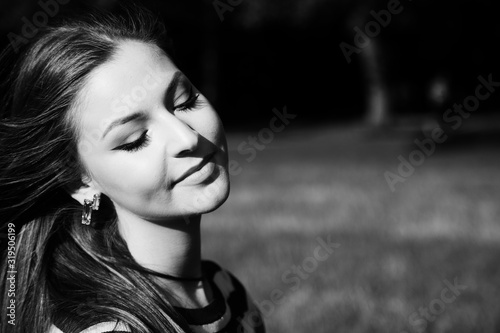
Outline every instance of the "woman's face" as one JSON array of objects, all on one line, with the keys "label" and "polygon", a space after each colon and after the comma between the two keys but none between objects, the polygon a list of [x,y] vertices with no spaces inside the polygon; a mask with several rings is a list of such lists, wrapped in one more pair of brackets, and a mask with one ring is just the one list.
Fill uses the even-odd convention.
[{"label": "woman's face", "polygon": [[108,196],[114,204],[119,218],[133,216],[152,221],[160,221],[213,211],[225,201],[229,193],[229,176],[227,170],[227,145],[221,121],[213,108],[164,53],[156,46],[134,41],[127,41],[122,43],[112,60],[94,70],[79,96],[74,119],[79,132],[79,154],[88,173],[90,187]]}]

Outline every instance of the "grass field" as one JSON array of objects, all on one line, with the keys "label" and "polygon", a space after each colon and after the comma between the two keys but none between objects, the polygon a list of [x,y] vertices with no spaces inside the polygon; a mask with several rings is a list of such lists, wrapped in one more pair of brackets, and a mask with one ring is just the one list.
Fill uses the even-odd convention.
[{"label": "grass field", "polygon": [[[239,144],[260,131],[229,134],[230,158],[239,161],[242,172],[231,177],[231,196],[222,207],[202,219],[204,257],[216,260],[235,274],[246,286],[257,303],[261,304],[268,332],[385,332],[468,332],[500,332],[500,235],[500,150],[493,145],[476,144],[461,148],[446,144],[437,145],[435,153],[427,158],[406,181],[396,184],[395,191],[391,191],[384,177],[384,171],[397,172],[399,154],[407,158],[416,147],[412,142],[417,134],[412,132],[377,133],[357,125],[302,128],[290,125],[249,162],[235,149]],[[318,238],[338,244],[331,254],[321,249],[322,260],[313,259],[320,242]]]}]

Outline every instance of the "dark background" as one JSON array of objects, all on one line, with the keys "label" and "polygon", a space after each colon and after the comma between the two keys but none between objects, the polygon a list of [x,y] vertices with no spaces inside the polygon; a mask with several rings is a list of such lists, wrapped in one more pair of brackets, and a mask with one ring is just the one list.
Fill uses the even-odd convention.
[{"label": "dark background", "polygon": [[[218,1],[230,8],[220,16],[215,8],[216,1],[144,1],[139,2],[163,17],[175,42],[177,63],[212,102],[230,129],[267,123],[273,107],[287,106],[290,111],[300,114],[301,124],[363,120],[370,111],[368,96],[370,72],[374,69],[365,65],[372,60],[379,75],[376,84],[382,85],[389,105],[382,121],[392,121],[400,115],[429,113],[431,105],[428,96],[430,82],[440,73],[449,79],[449,103],[461,100],[475,90],[478,75],[498,77],[500,56],[497,38],[500,26],[494,1],[458,1],[402,0],[402,13],[392,15],[390,23],[370,41],[380,50],[374,58],[363,57],[365,50],[352,55],[352,62],[348,64],[339,45],[344,42],[354,45],[355,25],[363,30],[367,22],[374,20],[369,11],[387,9],[389,1],[372,0],[358,1],[309,0],[305,1],[234,0],[232,5],[225,0]],[[7,32],[20,32],[23,15],[31,21],[33,14],[42,9],[36,1],[4,1],[0,15],[2,44],[8,43]],[[85,1],[72,0],[61,7],[61,12],[87,5],[113,9],[119,2],[111,0]],[[499,96],[494,96],[481,104],[480,112],[485,113],[497,109],[500,102]]]}]

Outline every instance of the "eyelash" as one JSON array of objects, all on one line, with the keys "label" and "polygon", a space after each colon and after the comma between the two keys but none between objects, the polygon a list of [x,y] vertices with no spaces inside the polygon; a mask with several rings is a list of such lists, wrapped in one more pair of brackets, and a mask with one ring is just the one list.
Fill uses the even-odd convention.
[{"label": "eyelash", "polygon": [[177,111],[183,112],[187,112],[200,106],[200,102],[201,103],[199,99],[200,93],[192,94],[192,86],[190,92],[190,97],[184,102],[179,105],[173,108]]},{"label": "eyelash", "polygon": [[122,150],[130,152],[138,151],[140,149],[148,145],[150,139],[148,135],[147,134],[147,130],[142,133],[142,134],[138,139],[132,142],[124,144],[115,148],[114,150]]},{"label": "eyelash", "polygon": [[[148,135],[146,129],[138,139],[132,142],[124,144],[115,148],[114,150],[123,150],[129,152],[134,152],[139,150],[144,147],[148,144],[150,139]],[[188,100],[175,107],[175,110],[181,112],[187,112],[200,106],[201,102],[199,99],[200,93],[192,94],[192,90],[191,88],[190,95]]]}]

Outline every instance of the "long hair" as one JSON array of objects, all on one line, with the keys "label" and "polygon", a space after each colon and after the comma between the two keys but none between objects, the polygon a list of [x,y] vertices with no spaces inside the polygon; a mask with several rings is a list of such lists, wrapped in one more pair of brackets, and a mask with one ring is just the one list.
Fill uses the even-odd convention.
[{"label": "long hair", "polygon": [[76,18],[66,19],[43,29],[17,52],[9,48],[2,53],[0,95],[0,233],[5,235],[2,239],[0,277],[1,332],[31,333],[48,331],[52,323],[65,328],[65,333],[78,332],[98,322],[119,320],[129,325],[133,332],[150,333],[189,331],[189,326],[176,312],[158,286],[133,259],[117,228],[116,216],[111,201],[104,196],[98,214],[92,217],[99,222],[95,228],[81,225],[82,206],[68,194],[82,185],[83,166],[77,155],[78,132],[69,122],[79,92],[94,69],[111,60],[121,41],[134,40],[154,44],[170,53],[163,24],[146,9],[135,7],[115,14],[97,12]]}]

